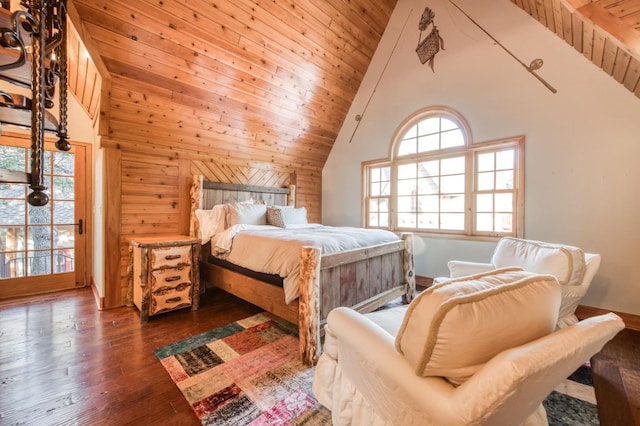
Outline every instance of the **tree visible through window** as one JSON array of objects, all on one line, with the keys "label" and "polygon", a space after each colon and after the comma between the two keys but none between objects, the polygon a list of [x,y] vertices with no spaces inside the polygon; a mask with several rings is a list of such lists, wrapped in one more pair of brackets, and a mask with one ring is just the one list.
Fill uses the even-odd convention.
[{"label": "tree visible through window", "polygon": [[522,235],[522,216],[523,192],[520,184],[523,180],[523,169],[524,137],[517,137],[479,143],[472,143],[470,129],[463,117],[454,111],[444,108],[431,108],[416,113],[401,125],[392,143],[393,158],[364,163],[366,226],[430,233],[487,236]]}]

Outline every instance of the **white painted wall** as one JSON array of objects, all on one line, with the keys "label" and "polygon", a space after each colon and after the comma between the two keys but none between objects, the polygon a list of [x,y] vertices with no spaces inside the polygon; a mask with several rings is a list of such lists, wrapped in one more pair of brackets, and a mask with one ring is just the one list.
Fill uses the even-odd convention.
[{"label": "white painted wall", "polygon": [[[445,105],[459,111],[470,123],[473,139],[478,142],[517,135],[526,135],[525,238],[571,244],[602,255],[602,266],[582,304],[640,315],[640,198],[637,187],[640,177],[640,100],[550,31],[507,0],[455,0],[457,4],[524,63],[541,57],[545,64],[537,73],[558,90],[554,95],[520,64],[463,15],[447,0],[399,0],[389,24],[323,171],[323,223],[332,225],[362,225],[361,161],[387,158],[391,139],[398,125],[410,114],[426,106]],[[417,275],[432,276],[447,275],[446,262],[452,258],[487,262],[496,243],[438,238],[418,238],[415,260]],[[435,72],[420,63],[415,52],[418,38],[418,22],[426,4],[436,13],[435,20],[446,47],[435,57]],[[362,114],[369,100],[364,116],[352,140],[357,114]],[[383,69],[399,36],[399,42],[383,74]]]}]

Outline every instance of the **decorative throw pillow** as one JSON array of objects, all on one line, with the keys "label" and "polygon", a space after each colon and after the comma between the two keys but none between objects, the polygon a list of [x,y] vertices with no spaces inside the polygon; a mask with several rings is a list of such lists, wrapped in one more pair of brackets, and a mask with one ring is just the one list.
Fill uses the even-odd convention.
[{"label": "decorative throw pillow", "polygon": [[267,208],[265,204],[232,203],[227,205],[226,224],[227,228],[237,224],[263,225],[267,225],[267,217],[266,219]]},{"label": "decorative throw pillow", "polygon": [[284,219],[282,213],[281,214],[282,208],[279,206],[272,206],[267,208],[267,224],[283,228],[285,227]]},{"label": "decorative throw pillow", "polygon": [[578,285],[582,282],[586,268],[584,252],[580,248],[531,240],[526,240],[510,237],[504,237],[498,242],[492,258],[493,265],[497,268],[512,266],[519,266],[528,271],[543,274],[549,274],[555,276],[561,285]]},{"label": "decorative throw pillow", "polygon": [[459,384],[465,381],[485,363],[504,350],[518,346],[548,334],[555,329],[560,303],[560,287],[555,277],[548,275],[540,275],[512,268],[498,270],[447,281],[434,285],[420,294],[409,306],[395,340],[396,349],[403,355],[419,376],[444,376],[452,383]]}]

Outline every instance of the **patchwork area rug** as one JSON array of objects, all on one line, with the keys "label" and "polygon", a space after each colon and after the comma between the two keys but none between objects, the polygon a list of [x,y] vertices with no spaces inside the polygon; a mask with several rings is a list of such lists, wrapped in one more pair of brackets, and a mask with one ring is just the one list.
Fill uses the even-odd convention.
[{"label": "patchwork area rug", "polygon": [[[305,367],[298,359],[297,326],[266,313],[262,313],[250,317],[158,349],[154,352],[193,409],[203,425],[331,425],[330,412],[318,403],[312,392],[313,369]],[[544,402],[550,425],[599,425],[589,367],[582,367],[554,391]]]}]

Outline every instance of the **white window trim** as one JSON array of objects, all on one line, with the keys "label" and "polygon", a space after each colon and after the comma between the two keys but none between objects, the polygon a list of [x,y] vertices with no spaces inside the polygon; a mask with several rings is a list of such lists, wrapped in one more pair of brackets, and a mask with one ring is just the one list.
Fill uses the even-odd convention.
[{"label": "white window trim", "polygon": [[[487,240],[492,241],[507,235],[523,238],[524,234],[524,191],[525,139],[523,135],[481,142],[473,142],[469,125],[462,115],[452,109],[441,106],[437,106],[420,110],[408,117],[398,128],[394,134],[390,144],[389,157],[385,159],[370,160],[362,163],[362,222],[365,227],[369,227],[368,219],[369,211],[368,207],[369,193],[369,175],[368,170],[372,168],[389,166],[391,170],[391,192],[389,196],[389,227],[384,229],[389,229],[395,232],[412,232],[419,235],[430,237]],[[397,165],[414,162],[418,160],[444,158],[461,154],[465,154],[466,158],[465,215],[465,230],[460,231],[444,230],[427,230],[411,228],[397,228]],[[475,232],[476,208],[476,188],[475,184],[476,166],[475,155],[479,152],[515,146],[515,165],[516,169],[514,177],[514,209],[512,233],[480,232]],[[429,115],[441,115],[456,122],[465,136],[465,146],[442,149],[431,154],[427,153],[410,154],[398,158],[397,151],[403,135],[414,125]]]}]

